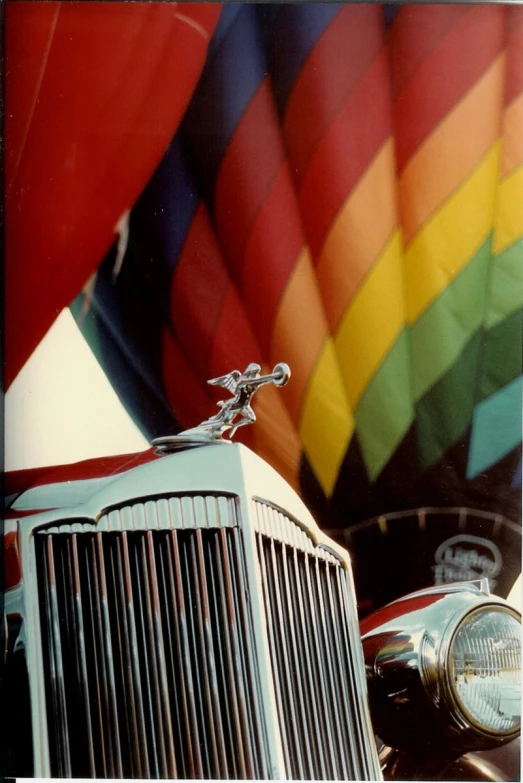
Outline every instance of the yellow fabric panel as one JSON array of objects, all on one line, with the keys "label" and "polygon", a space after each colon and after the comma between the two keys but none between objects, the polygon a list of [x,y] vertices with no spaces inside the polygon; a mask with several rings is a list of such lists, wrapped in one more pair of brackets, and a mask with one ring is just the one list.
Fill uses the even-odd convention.
[{"label": "yellow fabric panel", "polygon": [[354,419],[348,407],[346,394],[340,374],[332,338],[328,337],[326,341],[319,359],[310,380],[303,406],[303,411],[299,431],[307,457],[325,493],[329,496],[333,491],[339,470],[354,429]]},{"label": "yellow fabric panel", "polygon": [[292,368],[292,381],[280,392],[297,427],[300,420],[302,403],[311,374],[323,348],[328,331],[327,324],[309,250],[305,247],[300,254],[282,296],[274,322],[271,341],[270,358],[273,363],[284,361]]},{"label": "yellow fabric panel", "polygon": [[407,164],[399,180],[402,226],[405,245],[409,243],[416,233],[436,210],[473,171],[500,135],[500,120],[503,98],[505,67],[505,56],[501,55],[450,113],[441,122]]},{"label": "yellow fabric panel", "polygon": [[497,190],[496,186],[499,170],[500,142],[497,141],[470,177],[444,204],[419,232],[405,251],[405,271],[407,318],[409,325],[413,324],[430,304],[461,271],[471,259],[492,230],[493,224],[495,199]]},{"label": "yellow fabric panel", "polygon": [[403,279],[401,233],[398,229],[363,283],[347,309],[335,339],[336,350],[340,363],[350,405],[354,409],[383,359],[392,346],[403,326],[405,309]]},{"label": "yellow fabric panel", "polygon": [[493,253],[498,254],[522,237],[523,233],[523,165],[499,183],[497,196],[496,215],[493,248]]},{"label": "yellow fabric panel", "polygon": [[345,202],[332,225],[317,263],[316,272],[330,327],[333,332],[338,328],[340,319],[354,294],[381,252],[398,224],[393,143],[389,138],[381,148]]}]

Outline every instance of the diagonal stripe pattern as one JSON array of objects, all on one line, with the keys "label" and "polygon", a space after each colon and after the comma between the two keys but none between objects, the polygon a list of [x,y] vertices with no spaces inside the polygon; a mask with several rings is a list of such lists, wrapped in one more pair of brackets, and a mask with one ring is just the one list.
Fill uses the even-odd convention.
[{"label": "diagonal stripe pattern", "polygon": [[[485,504],[485,486],[516,515],[520,502],[509,488],[518,452],[516,392],[521,374],[523,163],[523,10],[498,6],[407,5],[392,15],[376,4],[226,4],[210,45],[206,65],[180,129],[131,214],[129,247],[118,276],[113,280],[114,249],[101,266],[85,327],[110,377],[127,362],[127,387],[142,405],[147,394],[159,411],[171,410],[172,426],[189,426],[208,415],[216,402],[204,381],[254,360],[268,368],[280,360],[292,366],[293,380],[284,390],[263,392],[256,404],[260,423],[241,435],[291,481],[331,527],[394,508],[445,500],[445,476],[452,472],[453,490]],[[488,431],[498,416],[504,421],[490,449]],[[154,315],[138,330],[133,314]],[[506,485],[500,486],[501,465],[506,466]],[[138,403],[129,407],[141,417]]]}]

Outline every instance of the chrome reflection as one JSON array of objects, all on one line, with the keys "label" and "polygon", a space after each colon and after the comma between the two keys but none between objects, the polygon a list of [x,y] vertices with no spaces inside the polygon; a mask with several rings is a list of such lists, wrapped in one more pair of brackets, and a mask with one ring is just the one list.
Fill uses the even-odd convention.
[{"label": "chrome reflection", "polygon": [[[372,717],[376,733],[390,746],[416,753],[421,745],[427,751],[428,746],[435,750],[452,749],[455,755],[472,750],[483,750],[510,741],[519,735],[520,720],[505,728],[486,725],[473,718],[463,705],[456,688],[452,657],[457,633],[469,619],[491,611],[520,624],[522,618],[503,599],[489,595],[487,584],[483,581],[435,587],[419,591],[389,605],[364,620],[361,625]],[[502,661],[511,669],[509,679],[520,676],[520,650],[512,650],[510,660],[505,656]],[[484,644],[482,640],[477,646],[477,655]]]}]

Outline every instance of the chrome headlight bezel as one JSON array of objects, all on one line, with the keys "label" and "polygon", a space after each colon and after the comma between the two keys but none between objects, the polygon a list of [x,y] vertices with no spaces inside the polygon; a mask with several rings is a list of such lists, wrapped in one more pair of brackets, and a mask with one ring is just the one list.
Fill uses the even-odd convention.
[{"label": "chrome headlight bezel", "polygon": [[509,740],[516,738],[520,734],[521,722],[521,715],[519,726],[508,730],[496,730],[489,727],[475,718],[465,705],[457,692],[454,675],[455,663],[453,655],[454,646],[458,635],[465,625],[470,622],[473,618],[492,611],[508,615],[512,617],[521,623],[521,618],[518,612],[507,605],[486,603],[479,606],[466,613],[452,631],[446,647],[441,653],[447,655],[444,670],[444,678],[442,684],[449,708],[462,726],[489,737],[505,737]]},{"label": "chrome headlight bezel", "polygon": [[491,748],[505,743],[519,736],[520,727],[507,731],[491,730],[468,715],[454,689],[452,651],[457,633],[472,616],[491,609],[508,613],[521,623],[521,616],[501,598],[490,595],[486,581],[441,586],[417,592],[386,606],[362,622],[362,640],[368,678],[372,718],[378,735],[391,747],[413,750],[428,743],[441,747],[454,748],[458,753]]}]

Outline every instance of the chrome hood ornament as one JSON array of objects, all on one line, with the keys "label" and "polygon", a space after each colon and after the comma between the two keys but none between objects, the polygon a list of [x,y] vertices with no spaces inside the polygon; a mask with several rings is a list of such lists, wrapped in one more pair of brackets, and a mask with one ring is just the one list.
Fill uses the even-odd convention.
[{"label": "chrome hood ornament", "polygon": [[222,376],[207,381],[209,385],[222,387],[234,396],[217,403],[220,409],[217,413],[193,428],[184,431],[177,435],[160,437],[152,441],[152,445],[156,446],[158,453],[168,453],[174,450],[215,442],[222,442],[226,432],[231,439],[238,428],[256,421],[256,415],[251,406],[252,397],[261,386],[271,383],[279,387],[285,386],[291,375],[290,367],[284,363],[277,363],[270,374],[261,375],[261,365],[251,362],[242,374],[239,370],[234,370]]}]

